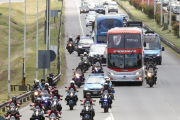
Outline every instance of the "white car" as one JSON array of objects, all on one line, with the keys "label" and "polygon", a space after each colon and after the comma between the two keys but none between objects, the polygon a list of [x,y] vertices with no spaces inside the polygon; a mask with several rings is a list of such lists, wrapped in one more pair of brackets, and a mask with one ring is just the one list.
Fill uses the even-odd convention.
[{"label": "white car", "polygon": [[110,2],[108,6],[108,13],[113,12],[119,13],[118,12],[118,6],[116,2]]},{"label": "white car", "polygon": [[108,5],[111,1],[112,0],[103,0],[103,5]]},{"label": "white car", "polygon": [[86,20],[86,27],[91,26],[92,26],[92,22],[96,21],[95,20],[95,16],[91,15],[90,15],[85,18]]},{"label": "white car", "polygon": [[[176,2],[172,2],[171,5],[172,11],[173,9],[173,7],[177,6]],[[167,5],[167,10],[170,11],[170,1],[168,7]]]},{"label": "white car", "polygon": [[179,14],[180,12],[180,6],[176,6],[174,7],[173,7],[172,11],[175,15],[176,13]]}]

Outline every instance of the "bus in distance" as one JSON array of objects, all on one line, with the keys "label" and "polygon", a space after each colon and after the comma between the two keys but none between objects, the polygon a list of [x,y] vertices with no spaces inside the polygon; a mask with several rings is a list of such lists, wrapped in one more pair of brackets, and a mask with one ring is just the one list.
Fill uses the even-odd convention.
[{"label": "bus in distance", "polygon": [[112,83],[121,82],[138,82],[141,86],[142,84],[144,79],[144,75],[143,64],[144,66],[143,51],[142,33],[142,29],[141,28],[133,27],[128,27],[126,28],[114,28],[108,31],[107,40],[107,61],[106,59],[107,65],[107,75],[109,76]]},{"label": "bus in distance", "polygon": [[110,28],[120,27],[124,27],[123,22],[123,18],[121,16],[113,15],[97,15],[94,22],[92,24],[92,36],[94,40],[94,43],[107,43],[107,34],[108,30],[112,29]]}]

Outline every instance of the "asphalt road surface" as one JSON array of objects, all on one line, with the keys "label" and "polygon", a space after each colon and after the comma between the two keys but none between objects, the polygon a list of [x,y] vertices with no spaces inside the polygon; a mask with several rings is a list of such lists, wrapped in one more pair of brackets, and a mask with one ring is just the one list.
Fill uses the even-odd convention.
[{"label": "asphalt road surface", "polygon": [[[145,83],[141,86],[122,84],[118,86],[115,86],[115,99],[113,102],[112,107],[109,111],[109,113],[103,113],[103,109],[99,106],[99,98],[95,98],[96,102],[96,106],[94,106],[95,112],[95,120],[180,120],[180,93],[179,95],[180,87],[180,78],[179,80],[180,63],[179,59],[173,54],[166,49],[163,53],[163,60],[162,65],[158,66],[158,79],[157,84],[153,88],[149,88],[149,86]],[[67,41],[69,35],[75,38],[78,34],[83,35],[89,34],[91,27],[85,27],[85,14],[79,14],[80,0],[65,0],[65,31],[66,36],[65,41]],[[66,51],[65,51],[67,63],[67,67],[66,71],[67,75],[65,84],[58,90],[65,98],[66,94],[64,86],[68,86],[72,78],[73,73],[72,69],[76,68],[80,60],[75,51],[71,55]],[[80,120],[80,113],[82,108],[79,101],[74,108],[75,109],[70,111],[69,108],[64,101],[61,101],[62,107],[62,116],[61,120]],[[30,118],[33,112],[31,111],[29,106],[21,109],[20,112],[22,116],[21,120],[26,120]],[[83,99],[83,88],[82,86],[77,94],[79,99]],[[84,75],[87,77],[90,72],[88,72]],[[113,12],[109,14],[114,14]],[[106,68],[103,69],[106,71]]]}]

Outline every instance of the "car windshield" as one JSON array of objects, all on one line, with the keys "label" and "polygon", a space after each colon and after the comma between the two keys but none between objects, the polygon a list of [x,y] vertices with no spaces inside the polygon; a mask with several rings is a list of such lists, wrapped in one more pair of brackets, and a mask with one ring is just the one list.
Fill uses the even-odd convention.
[{"label": "car windshield", "polygon": [[100,8],[104,8],[104,6],[102,5],[98,5],[95,7]]},{"label": "car windshield", "polygon": [[86,44],[92,44],[93,42],[93,40],[91,39],[81,39],[79,43],[82,44],[88,43]]},{"label": "car windshield", "polygon": [[91,46],[90,51],[91,52],[104,52],[105,48],[105,46]]},{"label": "car windshield", "polygon": [[173,8],[177,9],[180,9],[180,6],[176,6]]},{"label": "car windshield", "polygon": [[107,43],[107,36],[105,36],[99,35],[101,36],[97,36],[97,43]]},{"label": "car windshield", "polygon": [[159,50],[160,49],[160,45],[159,41],[158,36],[144,36],[142,37],[144,42],[146,42],[146,47],[143,48],[146,50]]},{"label": "car windshield", "polygon": [[139,48],[143,47],[141,45],[141,35],[139,34],[111,34],[109,35],[108,46],[109,48],[118,49],[132,49]]},{"label": "car windshield", "polygon": [[137,68],[141,68],[142,64],[142,61],[141,54],[137,54],[131,53],[133,54],[108,54],[108,68],[119,69],[130,69]]},{"label": "car windshield", "polygon": [[111,6],[117,6],[117,4],[113,3],[108,4]]},{"label": "car windshield", "polygon": [[88,78],[86,83],[89,84],[104,84],[105,83],[105,79],[102,77],[90,77]]},{"label": "car windshield", "polygon": [[84,6],[86,5],[82,6],[80,7],[82,8],[88,8],[88,6]]},{"label": "car windshield", "polygon": [[111,29],[111,28],[118,27],[123,27],[122,23],[119,21],[115,19],[104,19],[106,20],[102,20],[98,25],[97,30],[100,31],[107,31]]}]

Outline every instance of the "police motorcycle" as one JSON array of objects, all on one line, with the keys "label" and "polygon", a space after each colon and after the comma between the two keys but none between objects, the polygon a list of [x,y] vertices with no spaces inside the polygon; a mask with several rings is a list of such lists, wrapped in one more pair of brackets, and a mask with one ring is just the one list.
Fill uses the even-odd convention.
[{"label": "police motorcycle", "polygon": [[146,79],[146,83],[149,84],[150,87],[153,87],[154,84],[156,84],[156,80],[157,80],[156,74],[153,64],[150,64],[147,69],[147,74],[145,78]]},{"label": "police motorcycle", "polygon": [[[93,112],[94,108],[93,110],[93,105],[89,103],[91,102],[89,101],[87,101],[84,103],[84,107],[82,111],[84,113],[80,113],[80,115],[82,118],[82,120],[94,120],[93,117],[94,117]],[[93,100],[94,103],[96,100]],[[81,100],[80,100],[81,102],[83,101]]]},{"label": "police motorcycle", "polygon": [[43,113],[42,108],[41,110],[39,106],[37,106],[33,109],[29,109],[34,111],[33,112],[31,119],[30,117],[30,120],[45,120],[45,116],[44,118]]},{"label": "police motorcycle", "polygon": [[[70,90],[66,90],[68,93],[68,97],[69,103],[68,104],[70,108],[70,110],[73,110],[73,108],[76,104],[77,100],[76,94],[74,93],[76,93],[72,87]],[[67,88],[66,86],[65,88]],[[77,92],[78,92],[78,91],[77,90]]]},{"label": "police motorcycle", "polygon": [[75,84],[80,88],[81,84],[82,86],[84,82],[83,83],[84,79],[82,75],[82,72],[80,71],[76,71],[74,76],[75,77],[71,79],[74,80]]},{"label": "police motorcycle", "polygon": [[96,74],[94,73],[104,73],[102,69],[102,67],[99,62],[96,62],[95,66],[93,67],[92,72],[92,73]]},{"label": "police motorcycle", "polygon": [[11,104],[9,106],[5,106],[8,108],[7,111],[7,112],[4,116],[6,117],[11,114],[11,110],[16,109],[17,113],[18,112],[18,108],[20,108],[20,106],[15,106],[15,105],[12,101]]},{"label": "police motorcycle", "polygon": [[53,77],[54,77],[53,73],[49,73],[49,75],[47,77],[47,81],[51,87],[52,85],[53,87],[54,82],[53,84]]},{"label": "police motorcycle", "polygon": [[45,107],[45,111],[51,110],[50,109],[50,99],[51,95],[49,94],[48,90],[44,90],[42,95],[41,98],[42,101],[41,101],[44,107]]},{"label": "police motorcycle", "polygon": [[56,111],[57,109],[60,113],[62,109],[61,103],[60,105],[60,100],[61,100],[63,99],[59,99],[55,96],[52,98],[51,105],[55,105],[56,107]]},{"label": "police motorcycle", "polygon": [[66,45],[68,46],[67,49],[70,54],[73,53],[74,49],[74,46],[73,41],[71,41]]},{"label": "police motorcycle", "polygon": [[102,108],[104,108],[104,113],[108,112],[108,109],[111,108],[110,100],[112,99],[110,95],[112,94],[108,93],[108,92],[109,91],[105,90],[102,95],[102,97],[100,101],[98,102],[103,105]]},{"label": "police motorcycle", "polygon": [[49,116],[45,116],[49,118],[49,120],[59,120],[60,116],[59,118],[55,113],[53,113],[48,117]]}]

